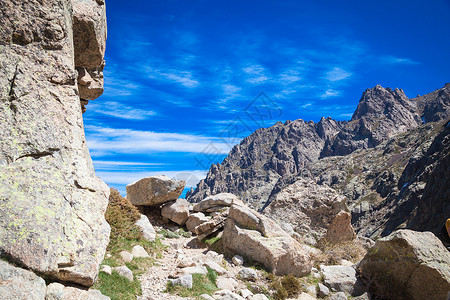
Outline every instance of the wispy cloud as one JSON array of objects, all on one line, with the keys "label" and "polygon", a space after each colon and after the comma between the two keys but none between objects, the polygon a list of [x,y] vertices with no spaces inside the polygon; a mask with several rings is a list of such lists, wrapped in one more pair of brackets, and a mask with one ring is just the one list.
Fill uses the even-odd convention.
[{"label": "wispy cloud", "polygon": [[337,97],[341,95],[341,91],[339,91],[331,89],[327,89],[324,93],[320,95],[320,98],[324,99],[333,97]]},{"label": "wispy cloud", "polygon": [[241,70],[248,75],[250,76],[245,80],[248,82],[254,84],[260,84],[265,82],[269,80],[269,76],[267,74],[266,76],[266,71],[264,67],[261,65],[253,65],[242,68],[244,69]]},{"label": "wispy cloud", "polygon": [[172,171],[161,170],[159,171],[147,171],[133,172],[111,171],[97,171],[96,173],[101,179],[110,184],[119,185],[127,185],[134,182],[146,177],[158,175],[166,175],[167,177],[186,181],[186,187],[195,187],[198,182],[206,177],[207,170],[178,170]]},{"label": "wispy cloud", "polygon": [[174,133],[168,133],[145,131],[126,129],[106,128],[98,126],[87,125],[86,127],[88,145],[91,152],[92,156],[103,156],[118,153],[124,153],[128,154],[137,153],[162,152],[178,152],[203,153],[206,151],[213,151],[217,154],[228,154],[232,147],[222,139],[218,137],[207,137],[199,135],[194,135]]},{"label": "wispy cloud", "polygon": [[353,74],[339,67],[334,67],[333,69],[327,72],[326,71],[325,79],[332,82],[344,80],[352,75]]},{"label": "wispy cloud", "polygon": [[99,104],[95,102],[91,102],[88,107],[89,110],[98,114],[100,114],[128,120],[144,120],[148,119],[152,116],[158,115],[155,111],[148,110],[144,110],[131,107],[118,102],[112,101],[106,101]]},{"label": "wispy cloud", "polygon": [[380,58],[383,63],[390,64],[398,64],[415,65],[420,64],[420,63],[411,59],[407,58],[401,58],[393,56],[385,56]]},{"label": "wispy cloud", "polygon": [[150,67],[145,67],[148,78],[155,79],[162,81],[174,82],[179,84],[187,88],[193,88],[198,87],[199,83],[193,76],[192,72],[188,71],[184,71],[172,69],[161,69]]}]

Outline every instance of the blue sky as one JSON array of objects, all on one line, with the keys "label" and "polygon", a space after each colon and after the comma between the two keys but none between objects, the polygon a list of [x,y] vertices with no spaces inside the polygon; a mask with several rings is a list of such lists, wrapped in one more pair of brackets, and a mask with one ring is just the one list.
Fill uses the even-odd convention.
[{"label": "blue sky", "polygon": [[171,1],[107,0],[108,37],[106,50],[105,91],[101,97],[89,103],[84,118],[87,141],[98,176],[125,195],[125,185],[146,176],[160,174],[188,180],[188,186],[195,185],[198,180],[204,177],[211,163],[221,162],[233,145],[259,127],[268,127],[279,121],[301,119],[319,121],[321,116],[344,120],[350,119],[363,91],[378,84],[387,87],[403,89],[408,97],[424,94],[439,88],[449,81],[450,59],[450,1],[212,1]]}]

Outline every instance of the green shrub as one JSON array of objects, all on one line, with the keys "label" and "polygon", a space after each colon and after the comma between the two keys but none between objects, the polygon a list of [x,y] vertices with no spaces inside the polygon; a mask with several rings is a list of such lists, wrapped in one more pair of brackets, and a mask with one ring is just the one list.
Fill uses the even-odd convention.
[{"label": "green shrub", "polygon": [[192,289],[176,285],[173,285],[169,282],[165,291],[166,292],[177,295],[183,297],[198,297],[203,294],[208,294],[210,295],[217,291],[218,289],[216,285],[217,273],[211,269],[207,267],[208,271],[207,275],[197,274],[192,274],[193,280],[193,285]]}]

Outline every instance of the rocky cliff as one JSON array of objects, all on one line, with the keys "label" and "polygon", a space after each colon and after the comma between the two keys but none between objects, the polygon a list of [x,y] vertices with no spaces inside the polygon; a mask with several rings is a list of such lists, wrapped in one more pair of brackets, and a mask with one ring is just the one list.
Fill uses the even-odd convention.
[{"label": "rocky cliff", "polygon": [[[352,221],[357,231],[368,236],[384,235],[398,227],[437,231],[438,224],[443,223],[444,213],[449,211],[448,174],[448,143],[447,139],[450,98],[450,83],[429,94],[409,100],[401,89],[384,88],[378,85],[365,91],[351,120],[347,122],[338,122],[329,118],[323,118],[317,123],[300,120],[280,122],[269,128],[261,128],[235,146],[222,163],[211,166],[206,178],[199,183],[196,190],[186,195],[190,201],[196,202],[207,196],[222,192],[229,192],[238,195],[253,207],[263,211],[285,187],[302,177],[309,177],[318,183],[329,185],[347,197],[352,214]],[[438,190],[440,194],[434,194],[430,191]]]},{"label": "rocky cliff", "polygon": [[95,281],[109,238],[110,229],[104,217],[110,190],[95,174],[86,144],[82,116],[82,99],[93,99],[102,93],[102,73],[106,34],[105,6],[102,0],[31,0],[27,1],[3,0],[0,6],[0,120],[1,127],[0,136],[0,253],[19,265],[45,275],[51,279],[89,286]]}]

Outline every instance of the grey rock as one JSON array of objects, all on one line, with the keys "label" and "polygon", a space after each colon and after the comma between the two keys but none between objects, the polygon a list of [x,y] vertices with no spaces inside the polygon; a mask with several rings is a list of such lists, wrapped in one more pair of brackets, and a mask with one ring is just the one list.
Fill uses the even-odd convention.
[{"label": "grey rock", "polygon": [[181,273],[184,274],[198,274],[207,275],[208,271],[207,271],[206,267],[202,266],[194,266],[192,267],[185,267],[181,269]]},{"label": "grey rock", "polygon": [[231,291],[227,290],[223,290],[215,293],[215,295],[216,295],[220,296],[216,299],[225,300],[245,300],[244,298],[237,294]]},{"label": "grey rock", "polygon": [[244,261],[243,257],[239,255],[235,255],[232,257],[232,261],[235,265],[239,266],[243,265]]},{"label": "grey rock", "polygon": [[227,270],[222,267],[217,263],[213,261],[206,261],[203,265],[215,271],[217,274],[222,275],[228,272],[227,271]]},{"label": "grey rock", "polygon": [[195,233],[195,228],[203,223],[204,223],[210,220],[210,218],[205,216],[203,213],[199,212],[198,213],[194,213],[189,215],[189,217],[186,222],[186,226],[189,231],[193,233]]},{"label": "grey rock", "polygon": [[317,294],[319,297],[323,298],[329,295],[330,293],[329,288],[322,284],[323,283],[318,283],[318,287]]},{"label": "grey rock", "polygon": [[316,287],[315,285],[311,285],[306,287],[306,292],[314,296],[316,296],[317,292],[316,294]]},{"label": "grey rock", "polygon": [[231,290],[229,291],[235,290],[238,285],[237,281],[232,278],[221,276],[219,276],[216,281],[216,284],[219,289],[224,290]]},{"label": "grey rock", "polygon": [[134,224],[139,227],[143,234],[143,236],[146,240],[150,241],[154,241],[156,238],[156,232],[148,219],[148,217],[144,215],[141,215],[141,218]]},{"label": "grey rock", "polygon": [[34,300],[41,300],[45,298],[46,290],[45,281],[33,273],[33,272],[16,267],[4,261],[0,260],[0,294],[2,299]]},{"label": "grey rock", "polygon": [[334,291],[343,292],[350,294],[353,292],[353,288],[357,280],[356,276],[356,272],[353,267],[337,265],[331,266],[325,266],[321,265],[320,268],[322,273],[324,277],[324,284],[332,290]]},{"label": "grey rock", "polygon": [[122,251],[118,254],[120,254],[121,258],[124,262],[131,262],[133,260],[133,256],[130,252],[126,251]]},{"label": "grey rock", "polygon": [[434,236],[431,232],[417,232],[410,230],[399,230],[386,237],[378,240],[375,245],[366,255],[359,265],[358,269],[363,280],[368,286],[369,291],[372,295],[400,299],[445,299],[450,291],[450,253],[443,245],[441,241]]},{"label": "grey rock", "polygon": [[126,186],[127,197],[134,205],[155,206],[168,202],[176,200],[181,194],[185,185],[185,181],[171,179],[164,175],[157,175],[143,178]]},{"label": "grey rock", "polygon": [[178,224],[179,225],[184,225],[188,219],[189,217],[189,203],[184,199],[180,198],[175,201],[176,202],[171,202],[164,204],[161,210],[161,215],[166,218]]},{"label": "grey rock", "polygon": [[98,60],[92,62],[92,67],[99,67],[98,62],[103,62],[104,41],[93,31],[82,31],[75,33],[78,27],[73,22],[77,15],[83,13],[96,28],[106,31],[106,23],[96,18],[96,10],[103,11],[105,7],[92,0],[79,2],[67,0],[44,1],[30,0],[17,5],[13,0],[2,1],[0,24],[0,61],[2,71],[0,75],[0,124],[2,129],[0,133],[0,160],[3,164],[0,182],[0,197],[2,201],[0,208],[0,250],[18,261],[25,267],[45,275],[50,279],[89,286],[94,283],[109,240],[110,229],[104,217],[109,195],[109,188],[95,175],[93,165],[86,144],[77,82],[76,57],[82,53],[73,39],[100,39],[98,44],[91,46],[99,52]]},{"label": "grey rock", "polygon": [[189,274],[184,276],[183,276],[179,278],[171,280],[170,281],[173,285],[177,285],[189,288],[190,289],[192,289],[193,283],[193,279],[191,274]]},{"label": "grey rock", "polygon": [[193,210],[196,212],[206,212],[208,209],[220,207],[228,207],[232,205],[234,203],[238,203],[242,204],[242,201],[238,199],[238,197],[230,193],[222,193],[218,194],[215,194],[217,195],[207,197],[198,203],[193,206]]},{"label": "grey rock", "polygon": [[147,258],[151,256],[147,253],[147,252],[143,247],[139,245],[134,245],[132,249],[132,253],[133,257],[143,258]]},{"label": "grey rock", "polygon": [[73,287],[67,287],[59,283],[52,283],[47,286],[46,294],[45,296],[45,300],[69,300],[73,299],[92,300],[109,300],[110,298],[104,295],[99,291],[94,289],[84,290]]},{"label": "grey rock", "polygon": [[336,293],[331,295],[329,299],[332,300],[347,300],[348,298],[344,292],[338,292]]},{"label": "grey rock", "polygon": [[243,289],[239,291],[240,294],[243,298],[248,299],[252,297],[253,295],[253,294],[250,290],[246,289]]},{"label": "grey rock", "polygon": [[263,294],[256,294],[250,299],[255,300],[270,300]]},{"label": "grey rock", "polygon": [[203,294],[199,296],[202,297],[200,298],[207,300],[214,300],[214,298],[207,294]]},{"label": "grey rock", "polygon": [[124,277],[128,279],[129,281],[133,281],[134,277],[132,271],[126,266],[121,266],[117,267],[114,267],[113,270],[117,272],[119,275]]},{"label": "grey rock", "polygon": [[104,272],[110,275],[112,274],[112,268],[110,266],[106,265],[102,265],[100,269],[100,271]]},{"label": "grey rock", "polygon": [[234,204],[230,209],[229,215],[226,221],[222,237],[223,244],[225,249],[249,258],[254,261],[262,263],[266,268],[278,275],[293,274],[297,276],[303,276],[310,273],[312,264],[308,254],[300,244],[285,232],[272,220],[250,209],[242,207]]},{"label": "grey rock", "polygon": [[238,272],[238,276],[243,280],[250,281],[257,281],[258,279],[257,271],[251,268],[243,268]]}]

